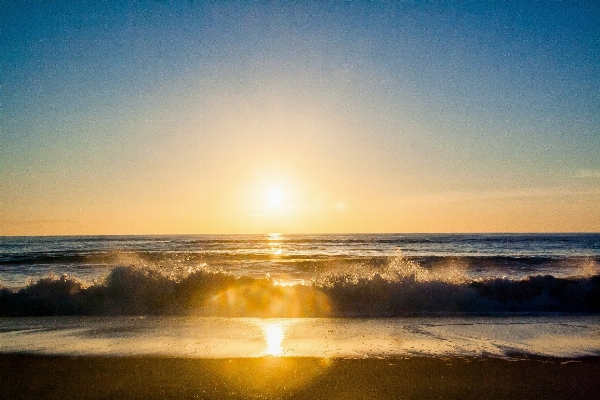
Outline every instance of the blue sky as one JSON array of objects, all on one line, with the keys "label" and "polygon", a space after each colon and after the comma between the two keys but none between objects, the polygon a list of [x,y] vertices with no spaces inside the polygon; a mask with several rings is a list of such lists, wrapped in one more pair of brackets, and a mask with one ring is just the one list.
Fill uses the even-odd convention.
[{"label": "blue sky", "polygon": [[[0,50],[1,55],[0,212],[4,234],[287,232],[528,231],[600,230],[600,7],[592,2],[197,2],[2,2]],[[268,209],[263,196],[275,186],[285,199],[277,209]]]}]

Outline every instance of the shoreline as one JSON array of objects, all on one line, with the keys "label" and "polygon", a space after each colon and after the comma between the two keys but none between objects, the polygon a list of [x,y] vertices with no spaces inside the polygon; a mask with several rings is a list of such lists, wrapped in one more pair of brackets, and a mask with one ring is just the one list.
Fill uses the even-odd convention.
[{"label": "shoreline", "polygon": [[477,398],[503,399],[546,398],[551,399],[570,398],[587,399],[596,398],[600,390],[600,357],[564,358],[540,357],[502,358],[486,357],[425,357],[421,356],[370,358],[269,357],[220,359],[144,356],[52,356],[13,353],[0,355],[0,398],[79,398],[83,399],[100,398],[292,398],[297,399],[320,398]]},{"label": "shoreline", "polygon": [[600,316],[562,316],[539,317],[460,317],[349,319],[329,318],[307,319],[277,319],[198,317],[56,317],[0,318],[0,353],[11,354],[136,357],[152,356],[190,358],[250,358],[263,356],[337,358],[351,357],[360,358],[428,356],[451,357],[521,357],[534,355],[545,357],[571,358],[600,356]]}]

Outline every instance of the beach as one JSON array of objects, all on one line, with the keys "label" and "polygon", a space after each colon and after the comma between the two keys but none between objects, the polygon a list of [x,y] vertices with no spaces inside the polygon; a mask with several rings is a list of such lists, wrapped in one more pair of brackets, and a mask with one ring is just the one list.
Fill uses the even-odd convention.
[{"label": "beach", "polygon": [[459,357],[428,357],[347,359],[343,358],[326,359],[310,357],[303,358],[269,357],[254,358],[208,359],[157,357],[84,357],[13,355],[1,355],[0,360],[0,397],[7,399],[28,398],[62,399],[67,398],[227,398],[361,399],[374,398],[422,399],[439,398],[474,399],[478,398],[501,399],[596,399],[600,389],[600,358],[562,359],[550,358],[510,359]]},{"label": "beach", "polygon": [[312,318],[130,317],[54,317],[0,318],[0,398],[306,398],[363,398],[452,398],[531,399],[596,398],[600,385],[600,319],[596,316],[521,316],[494,317],[336,318]]},{"label": "beach", "polygon": [[300,398],[345,399],[402,398],[579,399],[596,398],[600,388],[600,259],[598,234],[572,235],[463,235],[219,236],[1,238],[0,269],[3,286],[0,291],[0,399],[29,398]]}]

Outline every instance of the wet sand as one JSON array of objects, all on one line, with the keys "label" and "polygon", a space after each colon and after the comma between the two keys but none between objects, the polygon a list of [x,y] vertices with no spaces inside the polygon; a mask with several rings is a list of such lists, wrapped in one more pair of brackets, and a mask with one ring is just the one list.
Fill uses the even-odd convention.
[{"label": "wet sand", "polygon": [[29,398],[63,399],[68,398],[232,398],[359,399],[388,398],[409,399],[452,398],[461,399],[563,399],[567,398],[588,399],[597,398],[600,391],[600,357],[572,359],[544,358],[505,359],[481,357],[417,357],[403,358],[397,357],[360,359],[299,357],[274,357],[217,359],[150,357],[50,356],[9,354],[0,356],[0,399]]},{"label": "wet sand", "polygon": [[176,317],[165,316],[143,317],[58,317],[0,318],[0,354],[21,354],[122,357],[142,357],[147,356],[208,359],[213,358],[252,358],[265,356],[347,358],[432,357],[519,357],[523,355],[562,358],[600,357],[600,316],[555,316],[461,317],[367,318],[290,318],[284,319]]}]

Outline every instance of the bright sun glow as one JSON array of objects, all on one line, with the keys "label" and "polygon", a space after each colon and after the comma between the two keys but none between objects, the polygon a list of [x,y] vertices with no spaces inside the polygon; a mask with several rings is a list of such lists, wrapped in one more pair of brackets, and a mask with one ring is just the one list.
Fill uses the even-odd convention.
[{"label": "bright sun glow", "polygon": [[282,325],[276,324],[268,324],[263,328],[264,330],[265,340],[267,344],[267,349],[265,350],[265,354],[275,356],[281,355],[283,351],[281,346],[284,336],[284,329]]},{"label": "bright sun glow", "polygon": [[283,193],[279,189],[275,188],[270,188],[266,195],[266,198],[269,206],[272,207],[280,207],[282,204],[283,197]]}]

